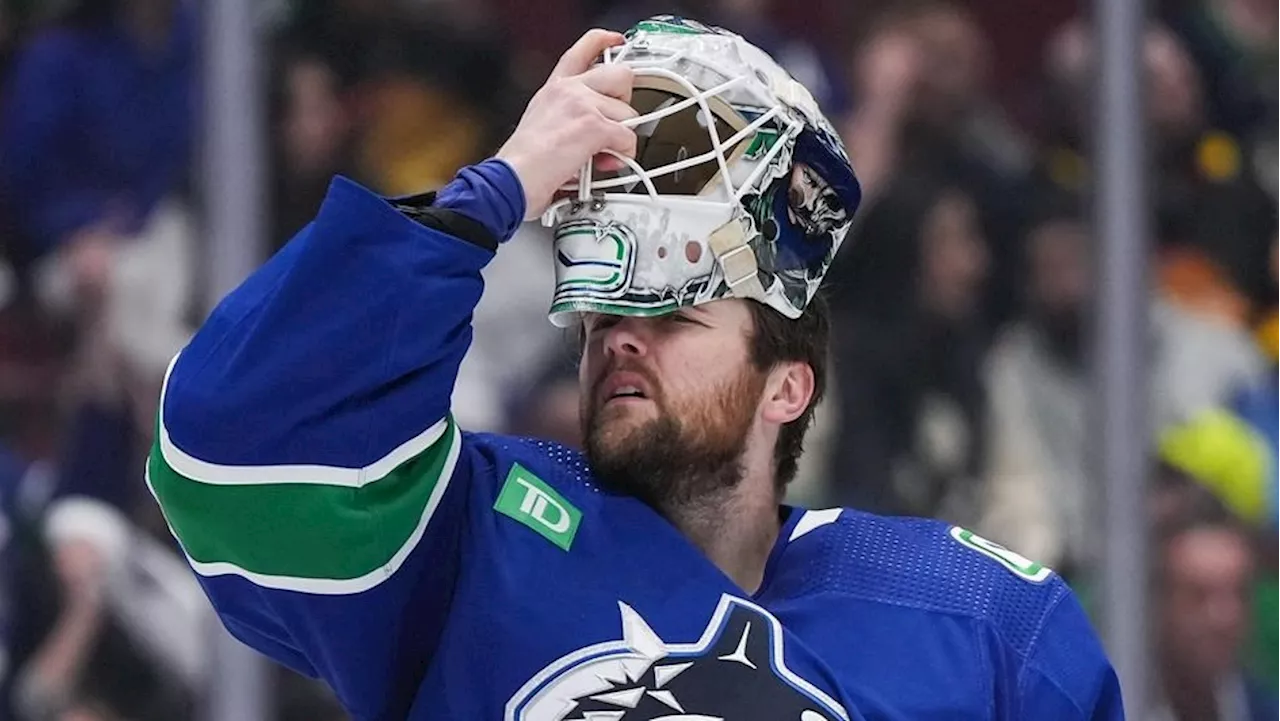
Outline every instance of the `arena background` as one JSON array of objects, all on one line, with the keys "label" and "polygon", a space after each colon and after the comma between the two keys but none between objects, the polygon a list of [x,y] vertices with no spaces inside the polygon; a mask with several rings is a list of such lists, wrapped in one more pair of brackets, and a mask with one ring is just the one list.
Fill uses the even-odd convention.
[{"label": "arena background", "polygon": [[[790,500],[932,516],[963,524],[1059,571],[1080,594],[1114,656],[1131,719],[1275,718],[1277,678],[1277,7],[1274,0],[1026,1],[998,0],[670,0],[0,0],[0,682],[0,719],[76,721],[336,721],[345,717],[325,690],[259,658],[220,631],[141,480],[160,378],[168,361],[209,307],[307,221],[336,172],[390,195],[431,188],[494,151],[563,48],[593,24],[620,29],[651,13],[680,13],[735,30],[768,50],[813,91],[844,137],[868,200],[826,287],[837,317],[831,389]],[[577,442],[573,347],[544,320],[552,279],[547,231],[529,223],[493,264],[454,404],[463,425]]]}]

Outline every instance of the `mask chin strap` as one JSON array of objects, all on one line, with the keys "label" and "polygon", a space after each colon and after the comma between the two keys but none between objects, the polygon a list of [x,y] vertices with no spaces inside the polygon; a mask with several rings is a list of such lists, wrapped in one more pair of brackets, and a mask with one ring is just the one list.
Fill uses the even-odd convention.
[{"label": "mask chin strap", "polygon": [[765,291],[759,279],[758,266],[754,252],[747,241],[742,222],[735,216],[711,233],[708,239],[708,245],[723,270],[726,281],[733,296],[744,299],[751,298],[763,301],[765,297]]}]

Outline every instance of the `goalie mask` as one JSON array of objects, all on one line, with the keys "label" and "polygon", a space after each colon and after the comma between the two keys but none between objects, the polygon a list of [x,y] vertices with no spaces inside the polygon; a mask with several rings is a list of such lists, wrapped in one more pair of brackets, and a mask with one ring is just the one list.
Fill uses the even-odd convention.
[{"label": "goalie mask", "polygon": [[598,173],[589,164],[543,216],[543,223],[554,228],[556,285],[549,319],[565,328],[583,311],[648,317],[728,297],[756,299],[790,318],[798,317],[812,298],[850,226],[862,194],[840,140],[809,92],[763,52],[733,33],[674,17],[660,16],[639,23],[626,33],[626,43],[607,52],[601,62],[626,64],[635,70],[632,104],[640,116],[625,122],[638,133],[635,160],[612,153],[626,164],[618,172]]}]

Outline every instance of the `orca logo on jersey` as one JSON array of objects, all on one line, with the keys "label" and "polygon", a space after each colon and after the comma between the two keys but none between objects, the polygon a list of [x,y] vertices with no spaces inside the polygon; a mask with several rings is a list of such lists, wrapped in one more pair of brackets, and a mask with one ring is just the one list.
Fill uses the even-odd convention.
[{"label": "orca logo on jersey", "polygon": [[623,640],[603,643],[574,651],[545,668],[519,690],[506,705],[506,721],[742,721],[753,718],[774,721],[848,721],[848,714],[839,703],[785,666],[781,624],[763,608],[726,594],[722,598],[701,637],[693,643],[670,644],[661,639],[635,610],[620,602]]}]

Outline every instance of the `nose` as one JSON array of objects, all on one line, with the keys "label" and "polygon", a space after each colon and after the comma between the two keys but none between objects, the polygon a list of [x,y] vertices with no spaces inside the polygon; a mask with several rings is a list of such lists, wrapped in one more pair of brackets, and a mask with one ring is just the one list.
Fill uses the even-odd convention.
[{"label": "nose", "polygon": [[1246,602],[1230,589],[1220,589],[1206,600],[1204,609],[1205,627],[1214,629],[1220,634],[1227,635],[1231,634],[1242,625],[1245,614]]},{"label": "nose", "polygon": [[643,357],[647,351],[647,337],[643,327],[643,319],[631,318],[621,318],[604,331],[603,347],[606,356],[633,357]]}]

